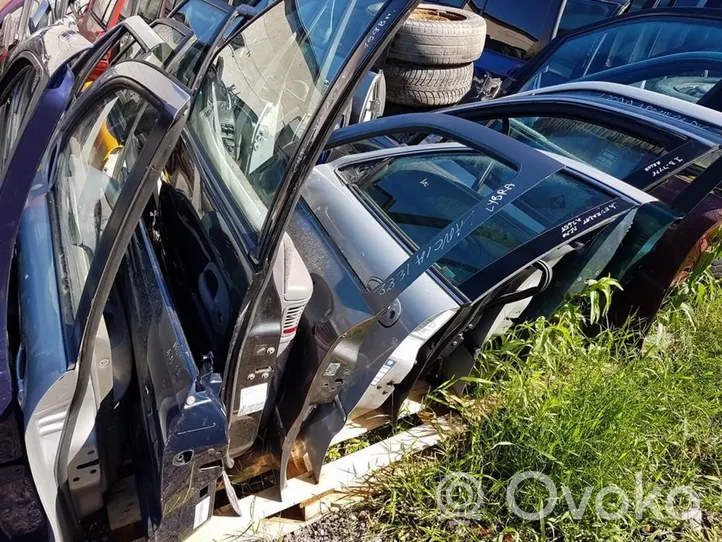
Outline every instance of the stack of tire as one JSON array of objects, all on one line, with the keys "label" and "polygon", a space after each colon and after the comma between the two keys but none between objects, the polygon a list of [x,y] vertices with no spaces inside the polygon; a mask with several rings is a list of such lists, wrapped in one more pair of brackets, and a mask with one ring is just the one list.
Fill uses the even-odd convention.
[{"label": "stack of tire", "polygon": [[432,4],[421,4],[412,13],[392,41],[384,68],[387,87],[387,101],[399,105],[413,107],[437,107],[458,103],[471,88],[474,70],[473,63],[482,53],[486,37],[486,22],[482,17],[470,11]]}]

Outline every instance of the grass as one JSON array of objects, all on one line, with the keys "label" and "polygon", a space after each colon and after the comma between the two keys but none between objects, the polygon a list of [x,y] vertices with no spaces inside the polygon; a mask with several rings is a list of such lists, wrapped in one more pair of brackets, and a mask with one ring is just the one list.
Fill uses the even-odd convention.
[{"label": "grass", "polygon": [[[706,274],[701,274],[671,296],[641,348],[632,326],[613,329],[600,325],[593,339],[581,331],[592,323],[602,323],[607,296],[616,286],[609,279],[591,284],[582,300],[567,304],[551,321],[539,320],[519,327],[481,353],[477,374],[469,380],[469,399],[452,403],[467,423],[467,430],[426,456],[414,456],[377,476],[377,491],[366,498],[363,507],[374,516],[375,530],[384,540],[504,540],[722,540],[722,324],[722,287]],[[521,519],[507,505],[507,489],[516,474],[532,470],[546,475],[560,492],[552,512],[538,522]],[[676,519],[665,511],[666,496],[676,486],[689,486],[700,496],[701,522]],[[466,489],[458,485],[448,490],[457,503],[480,492],[485,496],[480,507],[468,506],[466,517],[458,517],[458,510],[445,514],[436,495],[443,479],[466,472]],[[520,508],[528,512],[540,511],[548,502],[548,492],[540,482],[531,480],[520,484],[515,495]],[[636,513],[636,479],[642,482],[643,499],[658,485],[660,514],[651,508]],[[575,520],[563,495],[564,487],[577,505],[587,491],[589,504]],[[606,513],[594,507],[601,488],[618,487],[602,500]],[[684,496],[672,501],[681,511],[689,508]],[[626,493],[629,503],[626,510],[618,492]],[[442,389],[436,400],[450,401]],[[617,512],[614,519],[605,519],[605,514]],[[442,500],[448,486],[442,486]]]}]

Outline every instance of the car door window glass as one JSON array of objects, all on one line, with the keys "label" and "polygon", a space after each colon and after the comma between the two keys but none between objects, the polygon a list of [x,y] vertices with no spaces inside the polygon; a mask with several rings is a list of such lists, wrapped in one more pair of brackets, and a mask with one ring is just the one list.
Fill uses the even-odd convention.
[{"label": "car door window glass", "polygon": [[61,276],[61,291],[65,293],[66,312],[73,320],[96,248],[128,175],[134,164],[149,132],[157,122],[157,111],[132,91],[120,91],[109,96],[97,103],[73,130],[58,155],[53,190],[53,197],[57,227],[56,250]]},{"label": "car door window glass", "polygon": [[107,24],[109,21],[113,10],[114,4],[113,0],[95,0],[91,9],[92,13],[101,21]]},{"label": "car door window glass", "polygon": [[669,18],[638,20],[618,24],[570,38],[554,51],[541,68],[536,71],[522,87],[522,91],[559,84],[598,74],[600,79],[604,80],[603,73],[606,70],[652,58],[679,53],[699,51],[711,51],[722,52],[722,28],[716,20]]},{"label": "car door window glass", "polygon": [[133,15],[134,9],[136,5],[136,0],[124,0],[120,13],[120,18],[123,19],[127,18]]},{"label": "car door window glass", "polygon": [[138,13],[142,18],[148,22],[151,22],[159,17],[159,13],[161,8],[162,0],[142,0],[140,3]]},{"label": "car door window glass", "polygon": [[509,125],[499,120],[489,121],[488,127],[504,132],[509,136],[541,150],[567,156],[588,164],[602,171],[618,178],[623,178],[665,152],[665,148],[630,135],[597,124],[593,124],[579,120],[559,117],[520,117],[508,119]]},{"label": "car door window glass", "polygon": [[534,45],[540,40],[544,43],[551,39],[553,29],[561,4],[561,0],[549,0],[541,2],[537,0],[516,0],[512,3],[508,0],[488,0],[484,6],[482,14],[487,23],[487,34],[486,49],[511,57],[523,59]]},{"label": "car door window glass", "polygon": [[215,173],[223,191],[245,219],[243,223],[248,244],[254,245],[277,190],[289,167],[296,148],[327,88],[374,17],[373,0],[354,1],[340,4],[332,0],[279,2],[249,25],[219,52],[205,78],[191,112],[190,123],[198,144]]},{"label": "car door window glass", "polygon": [[[423,247],[434,239],[446,227],[478,203],[494,198],[499,192],[512,188],[517,172],[511,167],[481,153],[460,153],[401,157],[373,165],[356,185],[364,198],[396,225],[412,244],[412,249]],[[502,209],[447,253],[438,263],[441,273],[458,286],[494,261],[550,228],[610,199],[608,195],[591,186],[575,180],[562,173],[558,173],[549,177]],[[345,176],[359,174],[344,169],[340,173]]]},{"label": "car door window glass", "polygon": [[136,40],[130,35],[124,36],[121,40],[120,53],[112,59],[112,64],[114,65],[125,60],[132,59],[142,60],[159,66],[163,66],[182,43],[185,38],[185,34],[176,28],[162,23],[152,25],[153,30],[164,42],[159,44],[150,51],[146,52]]},{"label": "car door window glass", "polygon": [[612,16],[619,7],[618,4],[600,0],[568,0],[561,19],[558,31],[558,36],[572,30],[600,21]]},{"label": "car door window glass", "polygon": [[0,129],[3,136],[0,140],[0,173],[4,172],[7,162],[11,158],[14,146],[20,134],[20,130],[25,119],[25,114],[29,107],[33,95],[33,91],[38,82],[37,71],[30,66],[20,71],[13,80],[12,87],[7,94],[5,99],[0,105]]},{"label": "car door window glass", "polygon": [[172,15],[172,19],[182,23],[193,31],[195,40],[186,52],[173,72],[176,78],[185,85],[190,86],[196,75],[197,71],[220,29],[226,20],[226,13],[215,6],[203,0],[190,0],[185,3]]},{"label": "car door window glass", "polygon": [[718,69],[705,68],[678,71],[674,70],[666,71],[664,76],[652,78],[636,79],[632,81],[630,85],[694,103],[702,99],[722,78],[722,71]]}]

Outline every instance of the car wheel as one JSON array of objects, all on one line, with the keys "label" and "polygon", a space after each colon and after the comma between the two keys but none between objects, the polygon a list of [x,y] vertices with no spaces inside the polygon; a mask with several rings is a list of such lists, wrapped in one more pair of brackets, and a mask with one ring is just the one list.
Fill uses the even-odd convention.
[{"label": "car wheel", "polygon": [[454,8],[427,4],[421,4],[411,14],[394,38],[389,49],[388,58],[393,60],[428,66],[447,66],[467,64],[477,60],[483,51],[486,35],[486,21],[480,16],[472,12]]},{"label": "car wheel", "polygon": [[387,100],[395,104],[415,107],[432,106],[441,106],[455,104],[470,90],[473,76],[473,64],[456,67],[445,67],[433,68],[410,65],[387,63],[384,70],[387,87]]}]

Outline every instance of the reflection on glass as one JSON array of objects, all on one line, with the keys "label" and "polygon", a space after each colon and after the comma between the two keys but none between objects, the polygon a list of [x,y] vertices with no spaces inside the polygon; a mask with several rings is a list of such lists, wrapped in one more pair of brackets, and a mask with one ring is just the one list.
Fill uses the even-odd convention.
[{"label": "reflection on glass", "polygon": [[199,144],[230,198],[244,216],[248,243],[255,244],[270,205],[287,170],[296,148],[330,83],[339,71],[374,18],[373,0],[338,2],[334,0],[288,1],[276,4],[237,35],[217,55],[194,104],[191,115],[191,124]]},{"label": "reflection on glass", "polygon": [[58,158],[53,195],[59,237],[56,239],[62,290],[67,294],[63,298],[69,305],[70,315],[74,316],[98,244],[130,171],[147,136],[157,120],[157,111],[149,106],[134,92],[122,91],[108,97],[95,105],[73,131]]},{"label": "reflection on glass", "polygon": [[[604,28],[568,39],[557,49],[540,69],[536,71],[522,87],[522,91],[570,82],[578,79],[592,76],[596,79],[605,80],[605,71],[649,59],[662,57],[666,55],[698,51],[711,52],[722,52],[722,29],[716,20],[692,19],[682,19],[670,17],[638,20]],[[664,93],[662,89],[651,89]]]},{"label": "reflection on glass", "polygon": [[[374,167],[357,186],[408,238],[416,248],[425,246],[455,220],[478,203],[491,200],[501,191],[513,189],[516,170],[480,152],[402,157],[390,160]],[[610,197],[592,187],[558,173],[551,176],[503,208],[446,254],[438,263],[440,270],[452,283],[459,285],[488,265],[536,236],[590,208],[608,201]]]},{"label": "reflection on glass", "polygon": [[[588,164],[606,173],[622,179],[664,152],[665,148],[603,126],[574,119],[555,117],[524,117],[509,119],[507,135],[538,149],[569,157]],[[489,122],[488,127],[500,131],[504,131],[507,125],[499,120]]]}]

